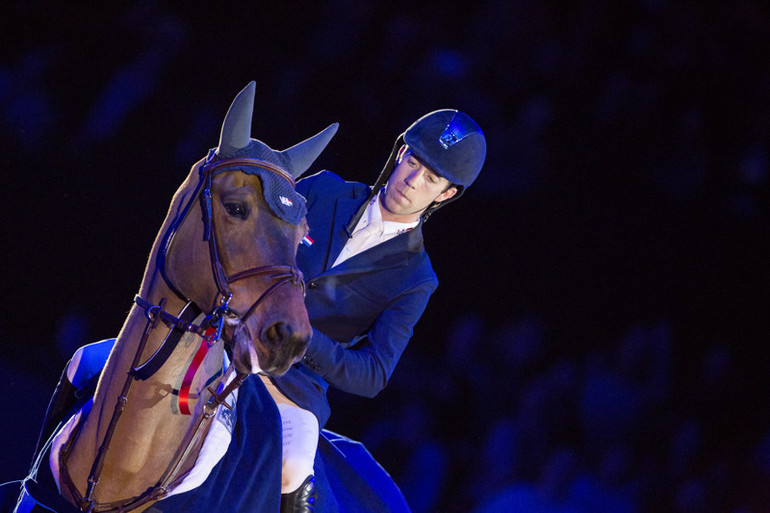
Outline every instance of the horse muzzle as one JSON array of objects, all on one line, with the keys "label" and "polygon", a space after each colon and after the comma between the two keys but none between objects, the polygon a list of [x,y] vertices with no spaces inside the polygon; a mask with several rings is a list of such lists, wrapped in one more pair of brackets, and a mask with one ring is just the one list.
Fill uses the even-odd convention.
[{"label": "horse muzzle", "polygon": [[294,328],[292,324],[284,321],[278,321],[265,326],[256,338],[247,324],[242,323],[236,328],[232,337],[232,344],[233,364],[238,372],[247,373],[262,373],[271,376],[279,376],[283,374],[295,363],[301,360],[308,346],[310,335],[309,322],[307,330]]},{"label": "horse muzzle", "polygon": [[277,376],[285,373],[291,365],[300,361],[307,350],[310,338],[311,329],[303,330],[298,330],[288,323],[279,321],[266,326],[260,335],[258,345],[266,349],[265,359],[260,359],[260,366],[263,372],[272,376]]}]

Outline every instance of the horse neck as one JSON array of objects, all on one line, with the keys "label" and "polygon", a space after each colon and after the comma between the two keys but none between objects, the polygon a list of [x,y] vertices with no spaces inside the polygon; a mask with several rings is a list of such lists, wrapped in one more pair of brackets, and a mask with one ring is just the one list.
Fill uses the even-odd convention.
[{"label": "horse neck", "polygon": [[[102,383],[110,376],[115,376],[117,382],[122,382],[136,359],[138,363],[146,361],[162,344],[170,329],[162,322],[153,323],[150,319],[146,310],[134,303],[119,334],[97,390],[97,394],[101,393]],[[157,286],[151,287],[146,291],[140,291],[139,296],[154,305],[163,305],[163,310],[174,315],[178,315],[186,303],[170,291],[162,282],[156,281]],[[137,357],[143,338],[147,338],[142,353]],[[173,354],[168,362],[168,366],[173,367],[175,358]]]},{"label": "horse neck", "polygon": [[[180,415],[174,390],[179,390],[186,369],[199,344],[182,342],[155,375],[144,381],[135,380],[131,382],[126,404],[116,425],[105,461],[99,485],[95,491],[96,499],[103,502],[138,495],[155,484],[174,458],[180,442],[196,424],[202,405],[195,399],[207,378],[222,361],[222,341],[212,347],[190,392],[193,415]],[[137,352],[148,325],[148,317],[143,309],[134,304],[125,321],[98,385],[91,413],[84,421],[68,462],[71,476],[82,493],[93,463],[104,440],[119,397],[122,393]],[[156,303],[163,297],[167,298],[165,310],[177,316],[185,302],[175,296],[162,281],[156,279],[148,282],[154,284],[143,291],[148,301]],[[143,362],[159,348],[169,331],[162,322],[157,327],[148,331],[145,347],[139,361]]]},{"label": "horse neck", "polygon": [[[181,440],[194,426],[203,406],[195,398],[208,378],[221,367],[223,349],[221,341],[211,348],[197,375],[190,392],[193,416],[181,415],[174,390],[179,390],[188,365],[196,351],[200,337],[194,340],[182,341],[159,370],[146,380],[131,380],[124,410],[119,415],[104,463],[99,483],[94,492],[94,499],[103,502],[139,495],[157,482],[174,459]],[[170,329],[163,322],[148,331],[148,318],[145,310],[133,304],[99,380],[90,414],[83,421],[78,436],[73,442],[68,461],[69,473],[80,492],[85,492],[85,485],[103,442],[145,333],[147,340],[138,361],[143,362],[159,348]],[[158,268],[158,254],[164,243],[166,234],[174,223],[186,224],[183,240],[190,243],[177,253],[186,259],[194,254],[197,261],[188,263],[195,265],[207,259],[208,254],[193,242],[201,239],[200,210],[194,203],[185,223],[180,217],[196,186],[194,169],[174,196],[163,225],[159,231],[147,262],[139,293],[144,300],[157,305],[165,298],[164,310],[177,316],[186,302],[173,291]],[[200,275],[200,284],[188,292],[196,295],[193,299],[204,309],[209,308],[200,298],[211,297],[213,302],[215,286],[212,280]]]}]

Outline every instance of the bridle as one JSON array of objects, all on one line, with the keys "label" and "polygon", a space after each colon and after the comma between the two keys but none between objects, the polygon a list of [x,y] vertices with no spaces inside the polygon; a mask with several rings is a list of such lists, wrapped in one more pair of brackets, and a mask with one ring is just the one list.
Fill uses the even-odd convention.
[{"label": "bridle", "polygon": [[[171,281],[166,272],[166,260],[176,232],[188,215],[196,198],[200,199],[204,229],[204,238],[208,243],[212,272],[220,297],[220,303],[211,314],[216,317],[231,316],[240,317],[242,322],[250,315],[264,299],[278,287],[286,283],[302,286],[304,295],[305,287],[302,272],[295,265],[271,265],[252,268],[227,276],[220,260],[214,225],[211,189],[212,178],[215,171],[242,166],[257,167],[274,173],[291,184],[293,189],[296,185],[293,177],[281,168],[263,160],[248,158],[236,158],[214,161],[215,151],[211,150],[199,171],[200,179],[195,192],[164,236],[163,243],[157,257],[157,266],[165,282],[174,293],[183,300],[190,301]],[[229,285],[236,281],[256,275],[269,275],[273,282],[243,315],[239,315],[228,308],[233,295]]]},{"label": "bridle", "polygon": [[[196,420],[195,430],[190,428],[176,451],[175,456],[157,483],[138,496],[110,503],[98,503],[91,498],[98,482],[117,423],[128,400],[128,393],[133,380],[146,380],[159,369],[172,353],[183,332],[192,332],[202,337],[203,341],[194,361],[200,362],[208,349],[220,340],[226,318],[237,318],[242,323],[252,315],[267,297],[284,284],[299,285],[305,294],[305,283],[301,272],[295,265],[270,265],[251,268],[228,275],[220,261],[213,216],[211,188],[214,171],[245,166],[255,167],[275,173],[295,187],[295,179],[281,168],[263,160],[247,158],[236,158],[214,161],[215,153],[212,149],[199,169],[199,181],[193,194],[165,233],[155,262],[166,285],[192,308],[185,308],[179,317],[164,310],[166,298],[155,305],[136,294],[134,302],[145,311],[147,322],[141,340],[101,445],[92,466],[85,495],[81,496],[67,470],[66,462],[78,429],[62,447],[60,458],[60,476],[81,511],[127,511],[168,494],[185,476],[177,474],[202,430],[211,420],[220,404],[232,408],[224,401],[250,374],[237,372],[235,378],[225,387],[223,378],[217,389],[207,388],[212,395],[204,407],[202,416]],[[189,322],[200,310],[169,278],[166,272],[166,261],[176,233],[189,214],[196,199],[200,201],[204,226],[204,240],[208,241],[212,272],[220,302],[199,326]],[[271,283],[243,314],[235,313],[229,306],[233,296],[230,285],[235,282],[253,276],[269,276]],[[173,330],[156,352],[144,364],[139,362],[150,333],[161,321]],[[190,372],[194,375],[196,368],[191,367],[185,377],[187,383]]]},{"label": "bridle", "polygon": [[[270,265],[251,268],[228,275],[220,261],[213,215],[211,187],[212,178],[216,171],[244,166],[256,167],[272,172],[288,182],[294,189],[296,185],[293,176],[277,166],[266,161],[250,158],[233,158],[214,161],[215,150],[211,150],[199,170],[200,179],[194,193],[164,235],[162,244],[156,259],[156,266],[167,286],[181,299],[189,303],[193,302],[169,279],[166,269],[168,255],[177,231],[187,218],[196,199],[200,201],[204,227],[203,238],[208,244],[212,272],[220,299],[219,303],[199,327],[184,321],[163,310],[162,305],[153,305],[139,296],[135,296],[135,302],[145,310],[150,321],[157,314],[168,325],[200,335],[209,347],[220,339],[226,318],[237,318],[241,324],[248,319],[265,299],[283,285],[288,284],[301,286],[304,297],[305,285],[302,272],[295,265]],[[244,313],[240,314],[232,310],[229,305],[233,295],[229,285],[235,282],[253,276],[269,276],[271,283]],[[139,379],[146,379],[157,370],[173,351],[173,347],[167,348],[165,344],[146,362],[139,367],[133,367],[131,373]],[[142,354],[142,346],[137,353]]]}]

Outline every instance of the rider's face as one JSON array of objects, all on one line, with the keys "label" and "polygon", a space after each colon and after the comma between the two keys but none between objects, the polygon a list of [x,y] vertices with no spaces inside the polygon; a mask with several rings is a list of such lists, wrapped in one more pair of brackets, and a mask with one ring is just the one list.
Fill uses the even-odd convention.
[{"label": "rider's face", "polygon": [[411,222],[416,221],[424,210],[434,202],[440,202],[450,198],[455,195],[458,190],[454,187],[450,187],[450,181],[436,174],[426,166],[407,149],[400,154],[396,166],[389,179],[381,199],[380,203],[383,220],[402,222]]}]

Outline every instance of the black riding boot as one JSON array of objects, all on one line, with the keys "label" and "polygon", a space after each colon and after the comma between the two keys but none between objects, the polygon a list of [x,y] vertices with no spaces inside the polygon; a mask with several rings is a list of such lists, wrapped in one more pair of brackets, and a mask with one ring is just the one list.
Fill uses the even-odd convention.
[{"label": "black riding boot", "polygon": [[298,489],[290,493],[281,495],[281,504],[280,513],[309,513],[315,511],[315,502],[316,496],[315,479],[312,474],[306,479]]}]

